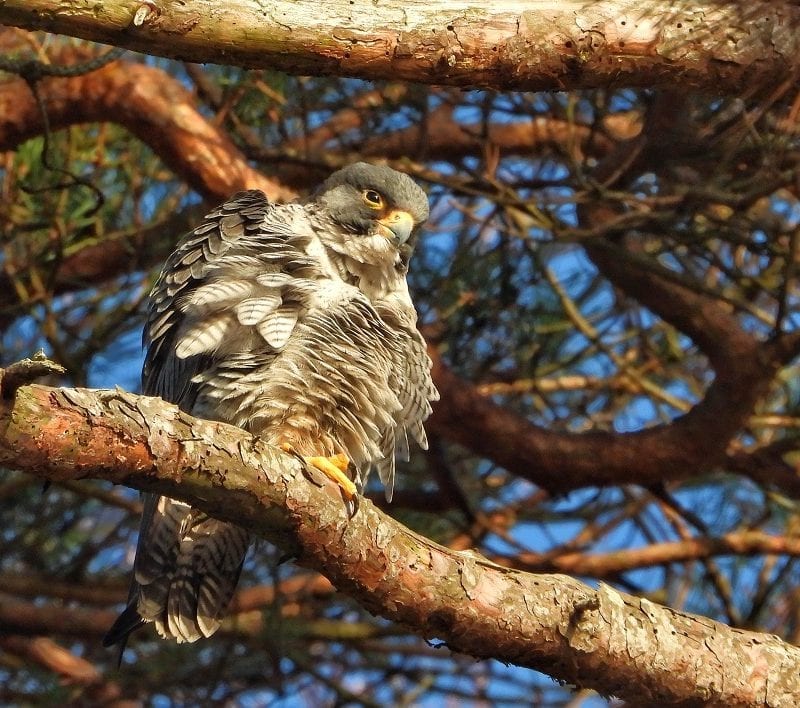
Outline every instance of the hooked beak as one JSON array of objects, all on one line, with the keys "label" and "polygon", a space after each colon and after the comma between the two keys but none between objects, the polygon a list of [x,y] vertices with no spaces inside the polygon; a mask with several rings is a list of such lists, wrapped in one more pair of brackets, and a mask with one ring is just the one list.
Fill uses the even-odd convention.
[{"label": "hooked beak", "polygon": [[415,225],[413,217],[408,212],[400,210],[396,210],[391,212],[384,217],[377,220],[379,233],[390,240],[397,246],[404,244],[410,237]]}]

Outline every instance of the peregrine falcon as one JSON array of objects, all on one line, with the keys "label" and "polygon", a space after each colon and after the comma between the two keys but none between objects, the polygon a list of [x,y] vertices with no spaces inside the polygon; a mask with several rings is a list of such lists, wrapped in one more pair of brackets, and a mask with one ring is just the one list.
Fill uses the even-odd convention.
[{"label": "peregrine falcon", "polygon": [[[192,415],[234,424],[272,444],[302,456],[331,477],[349,500],[361,490],[371,467],[375,467],[391,500],[396,453],[408,460],[408,433],[424,449],[427,445],[423,424],[438,396],[430,375],[431,366],[405,279],[416,235],[430,213],[426,194],[410,177],[384,166],[357,163],[333,173],[307,201],[275,206],[259,191],[238,192],[179,242],[152,290],[144,339],[147,350],[143,373],[143,392],[170,400]],[[105,646],[124,641],[135,628],[152,621],[161,636],[189,643],[217,631],[236,585],[251,538],[246,528],[212,518],[182,501],[146,494],[128,605],[104,638]]]}]

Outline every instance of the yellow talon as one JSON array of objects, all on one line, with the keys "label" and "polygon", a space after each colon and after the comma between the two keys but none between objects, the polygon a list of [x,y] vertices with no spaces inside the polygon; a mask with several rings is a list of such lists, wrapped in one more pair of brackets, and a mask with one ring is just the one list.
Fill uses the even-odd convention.
[{"label": "yellow talon", "polygon": [[[340,487],[347,500],[353,499],[357,494],[357,489],[355,485],[344,473],[344,469],[347,469],[348,462],[346,457],[342,455],[337,455],[330,458],[321,456],[305,457],[306,462],[320,470]],[[344,459],[344,468],[341,467]]]},{"label": "yellow talon", "polygon": [[338,468],[342,472],[347,472],[350,462],[346,455],[340,453],[325,459],[329,460],[331,464]]},{"label": "yellow talon", "polygon": [[[357,487],[353,482],[345,473],[349,465],[349,460],[345,454],[338,454],[330,457],[318,456],[302,457],[307,464],[314,466],[322,472],[340,487],[345,497],[348,501],[357,496]],[[279,446],[284,452],[296,454],[294,449],[289,443],[284,443]]]}]

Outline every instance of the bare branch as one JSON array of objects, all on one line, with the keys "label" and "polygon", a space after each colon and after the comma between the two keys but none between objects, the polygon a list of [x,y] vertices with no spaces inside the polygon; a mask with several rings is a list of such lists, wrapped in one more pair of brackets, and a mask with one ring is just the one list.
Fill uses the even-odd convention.
[{"label": "bare branch", "polygon": [[702,537],[685,539],[673,542],[655,543],[639,548],[625,549],[602,553],[585,553],[575,552],[556,554],[521,554],[513,558],[528,570],[533,571],[561,572],[598,578],[607,578],[630,570],[673,563],[680,563],[723,555],[737,555],[741,556],[770,554],[800,556],[800,539],[772,535],[756,531],[741,531],[714,537]]},{"label": "bare branch", "polygon": [[101,679],[101,673],[90,663],[83,659],[72,654],[48,638],[40,637],[29,639],[25,639],[18,637],[8,637],[0,640],[0,646],[4,649],[18,655],[32,659],[46,668],[65,677],[71,682],[86,684],[98,683]]},{"label": "bare branch", "polygon": [[[251,167],[226,134],[199,113],[192,95],[177,81],[158,69],[138,63],[115,62],[94,72],[69,78],[46,78],[39,82],[39,90],[52,129],[84,122],[112,121],[124,126],[153,149],[170,168],[203,196],[221,200],[242,189],[261,189],[273,200],[285,200],[296,196],[293,191]],[[42,115],[25,81],[19,79],[0,84],[0,150],[12,149],[25,140],[43,132]],[[68,52],[60,52],[59,61],[69,62]]]},{"label": "bare branch", "polygon": [[[159,68],[126,62],[118,62],[101,70],[67,79],[53,78],[41,81],[39,88],[52,129],[85,122],[112,122],[122,125],[152,147],[171,168],[208,199],[223,200],[238,189],[260,188],[271,198],[282,202],[296,195],[291,185],[307,187],[313,172],[293,164],[285,166],[280,183],[252,169],[237,148],[215,126],[200,115],[190,95],[176,79]],[[486,143],[499,147],[502,154],[533,154],[551,147],[574,150],[576,160],[588,154],[601,158],[611,151],[613,143],[605,133],[562,119],[537,117],[525,122],[491,124],[484,138],[479,125],[463,125],[453,120],[449,105],[431,114],[423,130],[417,124],[367,141],[360,147],[363,155],[395,159],[415,154],[424,143],[425,154],[434,159],[451,159],[482,154]],[[27,139],[43,132],[42,117],[23,79],[0,84],[0,150],[13,149]],[[315,130],[307,142],[298,138],[271,152],[298,154],[305,151],[320,152],[326,141],[362,123],[364,112],[349,107]],[[610,116],[605,123],[614,134],[633,135],[642,128],[639,116]],[[255,135],[247,135],[252,147],[268,154]],[[59,62],[68,60],[67,52],[59,52]],[[362,102],[376,99],[371,92]],[[187,157],[180,146],[191,149]],[[208,160],[209,145],[215,147]],[[128,91],[135,82],[138,91]],[[197,121],[206,121],[202,129]]]},{"label": "bare branch", "polygon": [[404,80],[463,87],[526,90],[585,88],[616,85],[639,86],[680,85],[738,92],[743,85],[774,85],[796,73],[800,55],[797,42],[800,8],[789,0],[731,2],[675,0],[608,0],[592,3],[576,0],[542,4],[433,0],[429,2],[382,4],[379,11],[371,0],[329,0],[323,14],[314,0],[233,0],[213,7],[201,2],[163,3],[112,1],[65,5],[57,0],[6,0],[0,7],[0,23],[72,35],[154,54],[200,62],[217,61],[253,68],[267,67],[297,74],[354,76],[369,79]]},{"label": "bare branch", "polygon": [[78,607],[72,607],[66,612],[62,604],[51,604],[43,605],[30,602],[23,602],[0,593],[0,625],[4,636],[16,635],[25,636],[34,636],[42,634],[65,636],[82,636],[86,634],[99,636],[105,628],[110,627],[118,613],[110,610],[90,609]]},{"label": "bare branch", "polygon": [[12,400],[18,388],[44,376],[66,373],[64,367],[46,358],[42,352],[30,359],[26,359],[12,364],[4,369],[0,369],[0,399]]},{"label": "bare branch", "polygon": [[92,582],[71,582],[51,577],[43,577],[27,574],[2,573],[0,577],[0,592],[6,593],[20,597],[38,597],[43,596],[57,598],[63,600],[76,600],[86,604],[95,605],[109,605],[123,603],[127,593],[127,585],[121,582],[114,585],[106,584],[98,584],[96,580]]},{"label": "bare branch", "polygon": [[800,650],[770,636],[732,630],[719,623],[673,611],[602,586],[596,591],[566,576],[533,575],[503,568],[472,552],[452,552],[412,532],[384,515],[366,499],[352,520],[329,482],[305,478],[296,459],[269,447],[236,427],[194,419],[160,400],[116,392],[31,386],[20,388],[14,401],[0,408],[0,463],[54,480],[95,477],[183,499],[220,518],[241,523],[295,555],[299,564],[318,570],[370,611],[406,625],[425,636],[442,638],[452,650],[540,669],[559,679],[624,697],[657,701],[703,701],[708,705],[790,705],[800,700],[796,674]]},{"label": "bare branch", "polygon": [[[427,426],[431,431],[495,462],[514,474],[529,480],[553,493],[563,493],[580,487],[630,484],[650,485],[690,478],[699,471],[724,462],[728,441],[745,423],[754,403],[772,379],[777,363],[763,360],[768,352],[759,349],[755,340],[747,356],[737,360],[733,369],[712,384],[705,399],[688,413],[672,422],[635,432],[621,433],[598,431],[583,433],[564,433],[537,426],[515,411],[502,407],[483,394],[475,385],[458,377],[445,366],[435,350],[429,349],[434,362],[434,379],[442,397]],[[785,491],[796,494],[798,485],[792,484]],[[741,467],[743,474],[751,468]]]},{"label": "bare branch", "polygon": [[[142,702],[123,700],[121,688],[115,681],[104,681],[101,671],[87,660],[74,654],[47,637],[39,637],[25,638],[17,636],[0,637],[0,648],[7,652],[35,663],[59,676],[62,684],[75,687],[80,691],[81,704],[86,701],[94,705],[102,705],[111,708],[140,708]],[[72,693],[73,700],[78,699],[78,693]]]}]

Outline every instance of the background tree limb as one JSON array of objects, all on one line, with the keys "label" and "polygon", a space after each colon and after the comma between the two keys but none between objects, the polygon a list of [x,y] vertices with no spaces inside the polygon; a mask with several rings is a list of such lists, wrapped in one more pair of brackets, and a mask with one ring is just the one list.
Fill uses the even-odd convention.
[{"label": "background tree limb", "polygon": [[[705,397],[690,413],[668,424],[633,433],[595,432],[579,435],[548,430],[497,404],[448,370],[434,349],[435,377],[443,398],[429,424],[432,431],[459,443],[552,492],[562,493],[588,485],[614,485],[626,482],[654,484],[691,477],[702,464],[725,462],[728,443],[746,420],[778,368],[794,358],[797,347],[786,348],[781,338],[766,346],[741,328],[735,315],[725,304],[630,263],[636,254],[598,237],[583,243],[603,274],[629,296],[639,300],[694,340],[708,354],[718,375]],[[295,196],[294,188],[253,168],[220,128],[200,113],[189,91],[158,68],[117,61],[97,71],[75,77],[42,79],[38,87],[53,128],[85,121],[110,120],[121,124],[150,145],[172,169],[207,198],[221,202],[237,189],[261,188],[271,199],[282,200]],[[639,120],[631,116],[630,124],[614,126],[625,137],[614,152],[608,137],[566,122],[496,125],[487,137],[499,150],[522,153],[521,141],[530,140],[530,146],[567,148],[575,139],[580,149],[603,161],[597,171],[599,180],[647,160],[655,162],[659,155],[650,141],[640,150]],[[174,214],[165,224],[129,237],[87,246],[63,261],[54,279],[55,292],[65,292],[136,266],[147,267],[162,261],[172,246],[174,234],[187,230],[199,210],[192,210],[189,217]],[[0,84],[0,148],[11,148],[43,130],[41,115],[23,79]],[[443,109],[431,116],[425,131],[426,146],[435,153],[469,155],[480,152],[475,133],[460,125]],[[420,141],[420,127],[379,136],[372,149],[400,153]],[[678,133],[680,123],[675,116],[681,101],[661,100],[657,107],[658,122],[647,127],[650,134],[662,128]],[[771,466],[767,479],[790,494],[800,495],[800,484],[792,469]],[[613,212],[595,207],[584,219],[598,228],[613,217]],[[12,303],[15,295],[7,275],[0,273],[0,305]],[[763,469],[737,456],[738,470],[763,480]],[[313,181],[313,170],[294,168],[295,185]],[[74,50],[61,57],[66,63],[86,56]],[[355,114],[349,109],[339,119],[350,121]]]},{"label": "background tree limb", "polygon": [[[43,78],[38,85],[51,130],[81,123],[112,120],[125,127],[151,148],[175,173],[183,178],[204,197],[219,199],[243,189],[262,189],[271,199],[280,201],[293,198],[297,193],[251,167],[225,133],[199,113],[193,98],[187,89],[159,69],[132,62],[115,62],[93,72],[72,77]],[[44,132],[43,117],[25,80],[17,79],[0,85],[0,150],[13,149],[25,140]],[[61,52],[60,60],[68,64],[85,58],[85,52]]]}]

